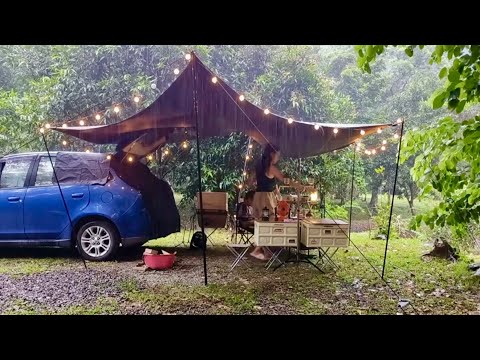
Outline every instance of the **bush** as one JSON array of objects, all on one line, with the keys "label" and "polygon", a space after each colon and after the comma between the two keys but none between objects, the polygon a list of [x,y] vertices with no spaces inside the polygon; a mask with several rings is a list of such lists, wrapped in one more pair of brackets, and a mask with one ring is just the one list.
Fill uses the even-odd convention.
[{"label": "bush", "polygon": [[[389,220],[390,212],[390,203],[387,201],[381,201],[377,208],[377,214],[373,218],[378,227],[377,230],[377,236],[382,235],[387,236]],[[390,239],[398,238],[398,232],[393,218],[392,220],[390,231]]]}]

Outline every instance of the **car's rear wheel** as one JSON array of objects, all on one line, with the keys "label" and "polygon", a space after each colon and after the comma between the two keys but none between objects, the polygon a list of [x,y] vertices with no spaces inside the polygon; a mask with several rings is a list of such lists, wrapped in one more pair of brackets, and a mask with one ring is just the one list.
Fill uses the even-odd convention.
[{"label": "car's rear wheel", "polygon": [[93,221],[85,224],[79,229],[76,235],[77,248],[83,258],[94,261],[101,261],[106,260],[113,256],[117,252],[119,244],[119,240],[116,232],[112,225],[105,221]]}]

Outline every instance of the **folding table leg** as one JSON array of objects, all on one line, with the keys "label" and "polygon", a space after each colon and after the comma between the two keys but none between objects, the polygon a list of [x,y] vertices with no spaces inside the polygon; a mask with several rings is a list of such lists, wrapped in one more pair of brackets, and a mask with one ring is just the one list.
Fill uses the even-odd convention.
[{"label": "folding table leg", "polygon": [[241,251],[238,251],[236,248],[232,247],[228,247],[228,248],[236,257],[230,267],[230,271],[232,271],[240,262],[241,261],[245,261],[244,257],[247,252],[249,249],[249,247],[243,247]]},{"label": "folding table leg", "polygon": [[282,263],[278,258],[281,253],[282,253],[283,249],[284,248],[280,247],[272,253],[272,257],[269,260],[265,266],[268,270],[277,260],[281,265]]},{"label": "folding table leg", "polygon": [[331,257],[333,257],[338,250],[338,248],[335,249],[331,256],[328,255],[328,252],[330,248],[327,248],[327,250],[323,250],[322,248],[318,248],[319,254],[319,259],[316,264],[318,265],[319,262],[324,262],[324,258],[326,261],[326,262],[330,263],[334,269],[339,269],[339,266],[333,261]]}]

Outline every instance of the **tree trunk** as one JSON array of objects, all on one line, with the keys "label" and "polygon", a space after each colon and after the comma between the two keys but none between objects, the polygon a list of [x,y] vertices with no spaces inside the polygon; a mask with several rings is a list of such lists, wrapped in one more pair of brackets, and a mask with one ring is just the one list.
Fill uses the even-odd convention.
[{"label": "tree trunk", "polygon": [[410,183],[409,186],[410,193],[408,197],[407,195],[407,198],[410,208],[412,216],[416,215],[415,214],[414,206],[415,192],[415,188],[414,190],[415,185],[414,183]]},{"label": "tree trunk", "polygon": [[378,187],[374,187],[372,190],[371,198],[370,200],[369,207],[371,212],[376,215],[377,213],[378,197],[379,193],[379,189]]}]

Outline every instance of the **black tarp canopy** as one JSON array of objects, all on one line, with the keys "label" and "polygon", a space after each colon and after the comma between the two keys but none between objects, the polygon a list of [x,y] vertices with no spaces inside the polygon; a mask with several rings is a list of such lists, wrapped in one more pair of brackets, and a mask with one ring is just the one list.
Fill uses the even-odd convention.
[{"label": "black tarp canopy", "polygon": [[[365,135],[369,135],[387,127],[397,125],[397,123],[375,124],[347,124],[323,123],[317,119],[312,119],[308,122],[296,121],[290,122],[288,118],[272,113],[270,109],[263,109],[251,103],[209,70],[192,51],[189,64],[173,83],[148,107],[136,114],[118,123],[103,126],[57,127],[51,128],[64,133],[97,144],[115,144],[126,152],[142,158],[175,137],[179,132],[192,138],[195,134],[198,139],[216,136],[225,136],[235,132],[241,132],[249,136],[262,145],[269,143],[277,146],[285,157],[304,158],[318,155],[346,147]],[[199,146],[197,141],[197,162],[199,181],[200,209],[202,209],[202,191]],[[206,247],[203,247],[203,256],[205,281],[207,285]],[[203,216],[200,215],[202,233],[205,234]]]},{"label": "black tarp canopy", "polygon": [[186,130],[191,139],[195,126],[198,115],[198,133],[201,138],[229,135],[234,132],[241,132],[251,137],[257,142],[263,145],[267,143],[275,144],[281,151],[283,155],[288,157],[303,158],[317,155],[343,148],[365,135],[373,133],[380,129],[397,124],[347,124],[321,123],[312,118],[310,122],[293,121],[289,123],[288,118],[277,115],[271,112],[267,114],[265,110],[251,103],[214,74],[193,54],[189,64],[173,83],[148,107],[136,114],[118,123],[103,126],[55,127],[53,129],[89,142],[99,144],[126,144],[124,151],[141,157],[145,156],[175,137],[179,130]]}]

